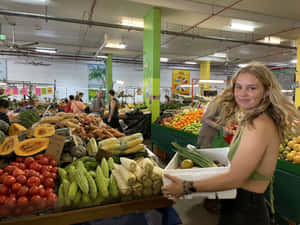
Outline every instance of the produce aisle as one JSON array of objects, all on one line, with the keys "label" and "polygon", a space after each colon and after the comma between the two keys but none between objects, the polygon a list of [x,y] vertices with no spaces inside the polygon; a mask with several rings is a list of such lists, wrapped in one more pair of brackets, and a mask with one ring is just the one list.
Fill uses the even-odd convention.
[{"label": "produce aisle", "polygon": [[163,197],[161,193],[163,169],[158,166],[155,155],[145,147],[143,134],[138,132],[127,136],[104,123],[101,118],[91,114],[82,114],[78,115],[61,112],[40,118],[37,112],[30,110],[25,110],[16,115],[15,122],[11,126],[0,120],[0,128],[3,142],[0,147],[1,160],[0,179],[0,224],[74,224],[97,219],[105,219],[109,221],[111,217],[120,218],[142,218],[140,224],[146,224],[146,215],[154,210],[162,218],[161,223],[169,218],[171,213],[173,218],[178,218],[176,224],[180,223],[180,219],[172,207],[173,202]]}]

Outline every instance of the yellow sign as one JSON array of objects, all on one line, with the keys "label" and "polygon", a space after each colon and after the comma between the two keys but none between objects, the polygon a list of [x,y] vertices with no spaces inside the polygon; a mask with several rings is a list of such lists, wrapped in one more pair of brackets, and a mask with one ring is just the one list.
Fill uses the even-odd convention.
[{"label": "yellow sign", "polygon": [[190,80],[190,71],[188,70],[172,70],[172,93],[175,94],[175,93],[178,94],[189,95],[190,89],[189,90]]},{"label": "yellow sign", "polygon": [[48,87],[47,90],[47,94],[53,94],[53,90],[52,87]]}]

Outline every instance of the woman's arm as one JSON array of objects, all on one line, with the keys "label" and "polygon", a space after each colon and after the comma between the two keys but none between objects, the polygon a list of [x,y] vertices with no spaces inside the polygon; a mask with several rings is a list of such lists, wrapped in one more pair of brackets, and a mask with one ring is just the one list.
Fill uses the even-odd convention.
[{"label": "woman's arm", "polygon": [[110,104],[111,104],[111,108],[110,113],[108,117],[108,122],[110,122],[112,118],[116,105],[116,101],[114,100],[112,100]]},{"label": "woman's arm", "polygon": [[[263,156],[267,148],[268,144],[268,140],[267,133],[269,128],[265,125],[263,120],[258,118],[258,119],[254,121],[254,127],[246,127],[243,132],[243,136],[242,137],[238,148],[231,163],[230,171],[226,173],[219,175],[203,180],[194,182],[194,186],[198,192],[212,192],[226,190],[234,188],[239,188],[249,177],[257,167]],[[171,179],[175,184],[173,183],[167,186],[166,192],[173,195],[180,197],[183,193],[182,180],[175,177],[166,175],[166,177]]]}]

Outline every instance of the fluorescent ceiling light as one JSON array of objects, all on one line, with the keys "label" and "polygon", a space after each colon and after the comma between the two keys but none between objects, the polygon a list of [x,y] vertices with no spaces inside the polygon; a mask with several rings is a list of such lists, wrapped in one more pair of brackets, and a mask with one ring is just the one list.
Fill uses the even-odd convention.
[{"label": "fluorescent ceiling light", "polygon": [[226,81],[222,80],[199,80],[199,83],[223,83]]},{"label": "fluorescent ceiling light", "polygon": [[249,64],[238,64],[238,67],[242,68],[247,66]]},{"label": "fluorescent ceiling light", "polygon": [[126,48],[126,45],[125,44],[115,43],[107,43],[105,47],[109,48],[113,48],[124,49]]},{"label": "fluorescent ceiling light", "polygon": [[52,54],[57,52],[57,50],[55,49],[35,49],[36,52],[47,53],[48,53]]},{"label": "fluorescent ceiling light", "polygon": [[132,19],[124,18],[123,20],[122,18],[121,24],[125,26],[139,27],[142,28],[144,27],[144,21],[140,19]]},{"label": "fluorescent ceiling light", "polygon": [[216,57],[210,56],[206,56],[208,57],[200,57],[195,60],[204,61],[208,61],[221,62],[225,62],[226,60],[226,58]]},{"label": "fluorescent ceiling light", "polygon": [[178,85],[178,87],[184,87],[182,88],[187,87],[192,87],[192,85],[188,85],[184,84],[185,85]]},{"label": "fluorescent ceiling light", "polygon": [[276,44],[280,44],[281,43],[281,39],[279,37],[271,36],[266,36],[263,41],[263,42],[267,43]]},{"label": "fluorescent ceiling light", "polygon": [[292,62],[290,63],[297,64],[297,59],[295,59],[290,61]]},{"label": "fluorescent ceiling light", "polygon": [[183,63],[187,64],[194,65],[198,63],[196,62],[191,61],[187,61]]},{"label": "fluorescent ceiling light", "polygon": [[106,59],[109,57],[102,55],[96,57]]},{"label": "fluorescent ceiling light", "polygon": [[215,53],[212,55],[210,56],[222,58],[226,58],[227,56],[227,54],[225,53],[219,52],[221,53]]},{"label": "fluorescent ceiling light", "polygon": [[6,83],[2,82],[0,82],[0,85],[6,85]]},{"label": "fluorescent ceiling light", "polygon": [[119,84],[123,85],[124,83],[125,82],[121,80],[117,80],[116,83]]},{"label": "fluorescent ceiling light", "polygon": [[291,93],[295,91],[291,90],[281,90],[281,92],[286,93]]},{"label": "fluorescent ceiling light", "polygon": [[161,57],[160,60],[160,62],[168,62],[168,58]]},{"label": "fluorescent ceiling light", "polygon": [[244,21],[246,22],[239,21],[241,22],[233,21],[232,21],[231,25],[231,29],[236,30],[244,31],[253,32],[254,30],[254,26],[250,24],[248,23],[250,22]]}]

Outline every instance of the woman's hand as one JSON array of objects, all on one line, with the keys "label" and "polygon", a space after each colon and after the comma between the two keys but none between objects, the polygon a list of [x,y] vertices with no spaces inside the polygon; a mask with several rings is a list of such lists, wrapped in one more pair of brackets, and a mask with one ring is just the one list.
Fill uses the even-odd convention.
[{"label": "woman's hand", "polygon": [[168,185],[162,189],[164,196],[168,198],[175,198],[175,200],[179,199],[180,197],[184,195],[183,184],[183,180],[174,176],[173,176],[166,174],[164,176],[169,179],[170,179],[172,183]]},{"label": "woman's hand", "polygon": [[226,137],[227,137],[233,134],[232,130],[228,129],[230,128],[223,127],[223,136]]}]

